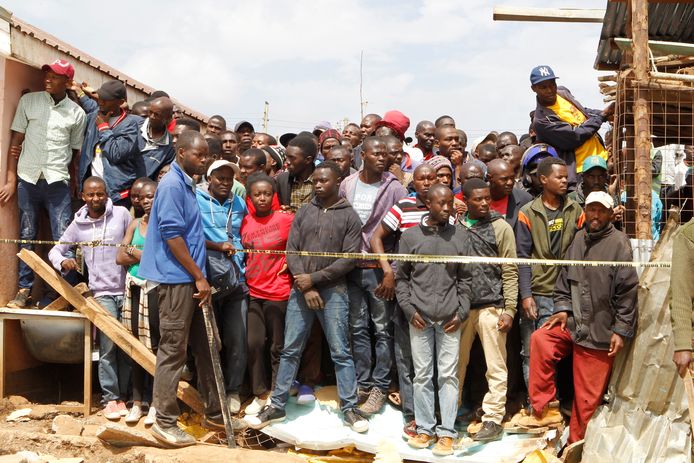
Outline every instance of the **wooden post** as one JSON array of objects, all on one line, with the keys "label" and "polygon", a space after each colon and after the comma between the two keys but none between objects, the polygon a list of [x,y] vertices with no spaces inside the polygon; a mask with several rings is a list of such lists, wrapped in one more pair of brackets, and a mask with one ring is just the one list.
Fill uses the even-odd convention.
[{"label": "wooden post", "polygon": [[[18,255],[30,268],[48,284],[54,288],[66,301],[89,319],[100,331],[107,336],[125,353],[152,375],[155,373],[156,356],[148,349],[92,297],[86,298],[81,295],[79,291],[67,282],[51,267],[36,254],[26,249],[21,249]],[[178,385],[177,396],[199,414],[204,412],[204,406],[198,391],[186,382],[180,381]]]},{"label": "wooden post", "polygon": [[83,394],[84,416],[87,417],[91,414],[92,378],[92,326],[90,320],[84,320],[84,361]]},{"label": "wooden post", "polygon": [[631,16],[631,35],[633,42],[633,60],[634,72],[637,86],[634,91],[634,104],[633,108],[635,137],[634,142],[635,162],[634,166],[635,196],[637,208],[636,213],[636,237],[641,240],[647,240],[652,238],[651,227],[651,198],[652,194],[651,161],[650,155],[651,147],[649,106],[644,94],[638,85],[648,83],[649,61],[648,41],[649,37],[648,22],[648,0],[630,0],[629,4]]}]

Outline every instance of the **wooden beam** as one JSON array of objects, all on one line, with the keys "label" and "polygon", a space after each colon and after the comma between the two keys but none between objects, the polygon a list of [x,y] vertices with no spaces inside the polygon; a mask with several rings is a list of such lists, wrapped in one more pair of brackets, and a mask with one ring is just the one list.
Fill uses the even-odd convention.
[{"label": "wooden beam", "polygon": [[591,23],[602,23],[605,15],[605,9],[582,9],[560,8],[524,8],[499,6],[501,7],[494,7],[493,14],[493,20],[498,21],[552,22]]},{"label": "wooden beam", "polygon": [[[46,306],[41,310],[56,311],[62,311],[67,309],[70,305],[66,299],[60,296],[58,298]],[[85,283],[80,283],[74,287],[84,296],[91,292],[88,287]]]},{"label": "wooden beam", "polygon": [[[651,148],[651,140],[649,106],[648,101],[637,88],[633,105],[634,123],[634,150],[635,154],[634,173],[636,209],[636,237],[643,240],[652,239],[651,216],[652,181],[650,152]],[[648,42],[649,38],[648,21],[648,0],[630,0],[629,9],[631,16],[631,37],[633,45],[633,60],[634,76],[638,84],[647,84],[649,73],[649,53]]]},{"label": "wooden beam", "polygon": [[[32,270],[69,302],[74,307],[91,321],[100,331],[107,336],[125,353],[152,375],[155,374],[156,356],[148,349],[92,297],[84,298],[81,294],[35,253],[26,249],[21,249],[18,255]],[[177,396],[194,410],[203,414],[204,406],[198,391],[186,382],[181,381],[178,385]]]}]

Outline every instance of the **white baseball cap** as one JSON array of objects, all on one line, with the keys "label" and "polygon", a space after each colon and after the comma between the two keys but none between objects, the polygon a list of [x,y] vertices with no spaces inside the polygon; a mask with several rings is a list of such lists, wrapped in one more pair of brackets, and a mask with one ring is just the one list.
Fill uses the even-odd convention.
[{"label": "white baseball cap", "polygon": [[238,166],[231,161],[223,160],[215,160],[210,166],[207,171],[207,177],[210,177],[211,173],[216,170],[222,167],[227,166],[231,167],[235,175],[238,171]]},{"label": "white baseball cap", "polygon": [[598,203],[609,209],[614,209],[614,203],[613,199],[607,192],[601,191],[595,191],[590,193],[587,197],[585,201],[586,206],[592,203]]}]

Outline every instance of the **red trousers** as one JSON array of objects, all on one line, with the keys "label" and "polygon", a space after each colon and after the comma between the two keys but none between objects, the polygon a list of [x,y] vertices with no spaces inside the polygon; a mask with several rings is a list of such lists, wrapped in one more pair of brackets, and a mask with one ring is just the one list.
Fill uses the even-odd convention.
[{"label": "red trousers", "polygon": [[530,352],[529,392],[531,404],[534,410],[541,411],[551,401],[555,400],[556,393],[555,376],[555,367],[560,360],[573,353],[573,373],[574,395],[570,429],[569,444],[584,438],[587,425],[595,410],[600,404],[609,380],[613,359],[608,356],[608,351],[587,348],[574,344],[568,330],[562,331],[558,325],[549,330],[541,328],[532,333]]}]

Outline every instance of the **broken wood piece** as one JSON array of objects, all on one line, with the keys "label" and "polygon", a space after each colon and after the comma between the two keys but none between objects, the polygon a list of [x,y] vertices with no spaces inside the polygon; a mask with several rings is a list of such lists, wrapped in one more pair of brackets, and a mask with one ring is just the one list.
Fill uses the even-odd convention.
[{"label": "broken wood piece", "polygon": [[[66,281],[48,264],[32,251],[25,249],[21,249],[18,255],[30,268],[61,295],[77,310],[88,318],[100,331],[107,336],[125,353],[152,375],[155,374],[156,356],[148,349],[92,297],[86,298],[80,294],[78,290]],[[198,413],[203,413],[204,406],[197,390],[188,383],[180,381],[177,390],[177,396],[185,403]]]},{"label": "broken wood piece", "polygon": [[[71,305],[64,297],[60,296],[58,298],[46,306],[41,310],[50,310],[59,311],[66,310]],[[90,291],[86,283],[83,282],[76,285],[75,288],[81,295],[86,296]]]}]

